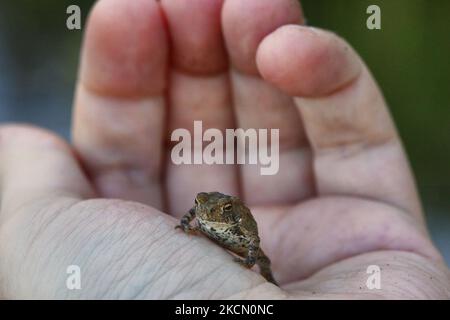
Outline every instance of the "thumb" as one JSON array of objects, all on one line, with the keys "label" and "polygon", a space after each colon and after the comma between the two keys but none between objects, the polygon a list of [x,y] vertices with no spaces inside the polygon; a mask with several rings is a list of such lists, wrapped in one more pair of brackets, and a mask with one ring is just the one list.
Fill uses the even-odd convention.
[{"label": "thumb", "polygon": [[92,187],[83,173],[70,147],[62,139],[47,131],[29,126],[19,125],[6,125],[0,127],[0,188],[2,209],[0,213],[0,219],[6,219],[5,214],[12,215],[21,206],[51,197],[62,196],[77,199],[92,197],[94,193]]}]

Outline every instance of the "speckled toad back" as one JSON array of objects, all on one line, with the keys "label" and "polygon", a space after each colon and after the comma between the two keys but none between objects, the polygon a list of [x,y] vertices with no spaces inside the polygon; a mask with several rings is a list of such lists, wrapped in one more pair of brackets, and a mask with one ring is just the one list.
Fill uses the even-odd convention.
[{"label": "speckled toad back", "polygon": [[[260,242],[258,234],[257,224],[250,211],[238,197],[230,196],[217,192],[201,192],[196,196],[194,207],[190,209],[188,213],[182,217],[180,224],[175,228],[181,228],[186,232],[198,230],[220,245],[246,259],[235,258],[235,260],[250,269],[255,263],[259,266],[261,274],[270,282],[277,284],[271,272],[270,261],[259,246]],[[197,226],[191,226],[190,223],[195,217],[197,221]]]}]

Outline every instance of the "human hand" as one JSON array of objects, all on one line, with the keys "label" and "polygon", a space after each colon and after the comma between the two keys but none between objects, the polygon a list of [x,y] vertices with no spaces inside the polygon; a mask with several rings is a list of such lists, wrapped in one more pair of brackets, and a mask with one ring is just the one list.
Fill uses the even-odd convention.
[{"label": "human hand", "polygon": [[[33,128],[5,126],[0,129],[0,258],[1,297],[11,298],[446,298],[450,296],[448,269],[429,239],[411,173],[399,138],[378,88],[358,56],[343,40],[328,32],[291,24],[302,23],[301,11],[294,0],[230,0],[222,1],[199,0],[186,2],[138,0],[134,1],[101,0],[92,12],[86,32],[74,114],[74,150],[52,134]],[[281,283],[281,289],[268,283],[257,273],[237,265],[227,252],[204,238],[186,235],[174,229],[179,217],[189,209],[197,192],[215,190],[239,196],[250,206],[259,226],[262,246],[272,261],[275,278]],[[170,132],[177,128],[191,128],[194,120],[203,120],[204,127],[220,128],[280,128],[280,172],[273,176],[260,176],[258,166],[192,165],[175,166],[170,160]],[[67,265],[80,265],[82,273],[82,290],[69,291],[65,286]],[[368,265],[379,265],[382,269],[381,290],[369,290],[366,285]]]}]

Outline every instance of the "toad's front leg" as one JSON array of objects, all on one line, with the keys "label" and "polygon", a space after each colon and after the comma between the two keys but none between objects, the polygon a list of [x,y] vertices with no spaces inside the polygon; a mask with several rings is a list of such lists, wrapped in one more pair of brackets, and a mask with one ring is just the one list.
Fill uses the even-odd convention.
[{"label": "toad's front leg", "polygon": [[259,249],[259,245],[254,243],[250,243],[248,247],[247,256],[243,259],[236,257],[234,261],[239,263],[244,266],[248,268],[250,268],[254,266],[257,260]]},{"label": "toad's front leg", "polygon": [[195,212],[195,208],[191,208],[188,213],[187,213],[181,218],[180,222],[181,223],[174,228],[177,229],[182,229],[184,232],[189,233],[195,232],[197,229],[197,227],[194,227],[190,225],[191,221],[195,218],[196,213]]},{"label": "toad's front leg", "polygon": [[237,258],[234,259],[235,261],[248,268],[250,268],[257,264],[260,270],[262,276],[268,281],[276,285],[279,285],[274,278],[272,273],[270,260],[259,246],[259,243],[251,243],[248,247],[248,251],[247,255],[245,259]]}]

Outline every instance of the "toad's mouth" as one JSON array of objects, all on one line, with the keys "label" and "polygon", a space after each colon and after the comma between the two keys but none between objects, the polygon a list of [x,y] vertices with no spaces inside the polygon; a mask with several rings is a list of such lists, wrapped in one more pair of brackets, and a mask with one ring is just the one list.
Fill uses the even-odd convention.
[{"label": "toad's mouth", "polygon": [[212,232],[215,233],[226,233],[231,232],[231,230],[237,225],[235,224],[229,224],[231,223],[213,221],[209,221],[202,219],[198,219],[198,223],[200,227],[206,231]]}]

